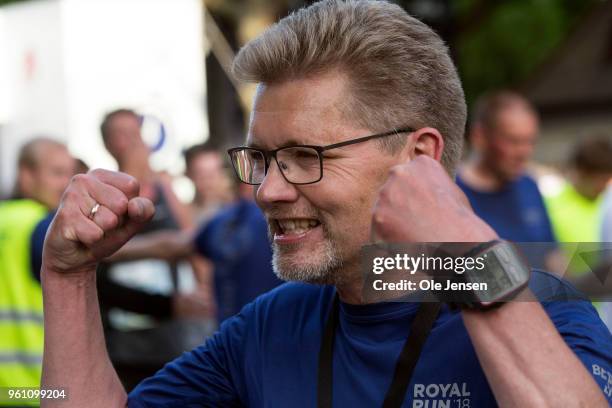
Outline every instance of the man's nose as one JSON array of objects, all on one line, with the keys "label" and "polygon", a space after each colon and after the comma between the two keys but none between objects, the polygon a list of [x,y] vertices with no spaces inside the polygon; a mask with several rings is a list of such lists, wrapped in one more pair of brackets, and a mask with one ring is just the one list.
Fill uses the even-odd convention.
[{"label": "man's nose", "polygon": [[256,196],[257,201],[261,207],[278,202],[291,202],[297,200],[299,194],[296,186],[288,182],[281,173],[281,172],[276,160],[271,160],[267,173],[263,181],[257,189]]}]

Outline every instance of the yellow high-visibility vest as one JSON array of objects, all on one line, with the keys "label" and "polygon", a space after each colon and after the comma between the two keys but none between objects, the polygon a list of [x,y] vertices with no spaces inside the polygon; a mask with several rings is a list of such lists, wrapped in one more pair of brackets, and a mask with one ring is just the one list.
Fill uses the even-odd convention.
[{"label": "yellow high-visibility vest", "polygon": [[41,286],[33,276],[31,269],[30,252],[31,235],[35,227],[47,214],[47,208],[33,200],[13,200],[0,203],[0,387],[39,387],[41,374],[44,337],[43,326],[43,307]]}]

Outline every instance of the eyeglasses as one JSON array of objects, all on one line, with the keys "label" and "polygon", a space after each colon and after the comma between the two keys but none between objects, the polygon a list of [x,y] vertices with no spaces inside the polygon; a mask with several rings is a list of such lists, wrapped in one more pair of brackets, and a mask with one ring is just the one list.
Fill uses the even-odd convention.
[{"label": "eyeglasses", "polygon": [[402,128],[386,132],[358,138],[324,146],[306,145],[299,145],[283,147],[271,151],[250,147],[237,147],[228,150],[232,165],[240,181],[247,184],[257,185],[262,183],[268,171],[272,158],[274,158],[283,176],[287,182],[299,185],[312,184],[321,180],[323,176],[323,152],[329,150],[363,142],[378,138],[413,132],[413,128]]}]

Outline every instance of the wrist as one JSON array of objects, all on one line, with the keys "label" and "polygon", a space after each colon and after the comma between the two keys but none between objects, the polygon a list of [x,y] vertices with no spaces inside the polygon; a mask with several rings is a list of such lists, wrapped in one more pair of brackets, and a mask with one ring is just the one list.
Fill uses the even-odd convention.
[{"label": "wrist", "polygon": [[490,227],[481,220],[479,218],[478,220],[481,225],[474,229],[474,224],[468,227],[463,231],[467,231],[463,237],[462,241],[466,242],[483,243],[492,241],[500,239],[497,233]]},{"label": "wrist", "polygon": [[512,243],[501,240],[494,240],[476,245],[464,255],[479,260],[482,267],[467,271],[459,277],[464,282],[479,284],[471,293],[467,293],[466,301],[459,301],[458,306],[465,310],[479,311],[497,309],[514,300],[522,294],[528,286],[531,270],[528,264]]},{"label": "wrist", "polygon": [[78,286],[80,286],[94,282],[95,284],[95,280],[96,264],[86,266],[68,271],[56,268],[43,262],[41,269],[41,283],[56,282],[63,282],[72,283]]}]

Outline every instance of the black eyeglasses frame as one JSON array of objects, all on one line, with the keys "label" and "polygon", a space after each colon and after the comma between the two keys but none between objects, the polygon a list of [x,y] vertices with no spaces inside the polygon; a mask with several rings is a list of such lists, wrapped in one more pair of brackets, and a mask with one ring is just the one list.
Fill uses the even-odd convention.
[{"label": "black eyeglasses frame", "polygon": [[[236,175],[242,183],[253,185],[259,185],[262,183],[249,183],[241,179],[233,160],[233,153],[238,151],[251,150],[261,153],[265,158],[264,178],[267,174],[273,157],[283,177],[288,183],[296,185],[305,185],[317,183],[323,178],[323,152],[333,149],[361,143],[374,139],[396,135],[403,133],[413,133],[415,129],[408,127],[403,127],[382,133],[375,134],[332,144],[324,146],[314,145],[297,145],[285,146],[272,150],[268,150],[247,146],[242,146],[231,148],[227,150],[232,166]],[[296,183],[288,180],[278,162],[277,153],[282,150],[292,148],[311,148],[317,152],[319,160],[320,174],[319,178],[314,181],[302,183]]]}]

